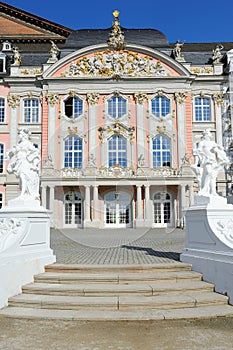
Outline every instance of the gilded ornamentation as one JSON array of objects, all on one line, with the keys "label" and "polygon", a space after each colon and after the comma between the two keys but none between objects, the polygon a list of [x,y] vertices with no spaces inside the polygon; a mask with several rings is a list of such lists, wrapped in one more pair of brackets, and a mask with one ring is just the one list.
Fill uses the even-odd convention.
[{"label": "gilded ornamentation", "polygon": [[124,39],[124,35],[122,31],[121,30],[119,19],[119,11],[115,10],[113,13],[114,18],[112,26],[112,29],[109,35],[108,45],[115,50],[121,50],[124,48],[125,44]]},{"label": "gilded ornamentation", "polygon": [[220,91],[219,93],[215,93],[213,96],[213,98],[216,104],[219,106],[223,105],[224,101],[223,99],[223,95]]},{"label": "gilded ornamentation", "polygon": [[159,60],[155,60],[149,56],[144,56],[135,52],[126,50],[115,51],[107,50],[104,51],[95,53],[91,56],[87,58],[85,56],[79,59],[75,62],[72,62],[67,70],[61,73],[62,76],[78,76],[105,77],[120,78],[126,76],[169,76],[169,71],[163,66]]},{"label": "gilded ornamentation", "polygon": [[72,126],[74,127],[68,127],[68,134],[73,136],[78,134],[78,130],[76,126]]},{"label": "gilded ornamentation", "polygon": [[176,92],[175,94],[175,98],[177,102],[177,103],[182,104],[185,102],[187,95],[187,93],[183,92]]},{"label": "gilded ornamentation", "polygon": [[7,96],[9,97],[7,98],[9,106],[15,108],[19,106],[20,102],[20,96],[15,94],[11,94]]},{"label": "gilded ornamentation", "polygon": [[87,95],[87,99],[89,104],[92,105],[98,104],[99,98],[99,93],[93,92],[92,93],[88,93]]},{"label": "gilded ornamentation", "polygon": [[209,67],[203,66],[205,67],[192,67],[190,68],[190,72],[195,74],[202,75],[208,75],[213,74],[213,67]]},{"label": "gilded ornamentation", "polygon": [[114,135],[118,136],[121,135],[130,141],[130,143],[132,143],[134,138],[134,134],[135,128],[133,127],[128,127],[118,121],[115,122],[115,123],[106,127],[101,127],[98,129],[99,133],[99,139],[100,139],[102,143],[106,142],[110,137]]},{"label": "gilded ornamentation", "polygon": [[159,134],[164,134],[166,131],[166,126],[158,126],[157,125],[156,130]]},{"label": "gilded ornamentation", "polygon": [[57,93],[49,92],[46,95],[46,96],[48,104],[52,105],[50,106],[55,106],[57,103],[59,99],[59,97]]},{"label": "gilded ornamentation", "polygon": [[37,68],[38,69],[22,69],[20,72],[21,74],[26,75],[34,75],[32,76],[37,75],[41,75],[43,73],[41,69]]},{"label": "gilded ornamentation", "polygon": [[135,92],[134,97],[136,101],[136,103],[141,104],[145,103],[143,102],[149,99],[148,98],[148,97],[146,93],[138,92],[140,93],[136,93]]}]

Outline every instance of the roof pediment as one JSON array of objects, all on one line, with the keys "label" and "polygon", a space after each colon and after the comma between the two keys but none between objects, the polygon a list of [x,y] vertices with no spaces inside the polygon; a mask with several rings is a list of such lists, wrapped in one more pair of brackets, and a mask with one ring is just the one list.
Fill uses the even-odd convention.
[{"label": "roof pediment", "polygon": [[129,77],[139,78],[142,77],[156,77],[189,76],[190,74],[186,68],[172,58],[161,52],[160,51],[137,45],[126,45],[123,50],[112,50],[107,44],[88,47],[74,52],[58,61],[44,73],[44,78],[48,77],[59,78],[95,78],[104,78],[121,79]]}]

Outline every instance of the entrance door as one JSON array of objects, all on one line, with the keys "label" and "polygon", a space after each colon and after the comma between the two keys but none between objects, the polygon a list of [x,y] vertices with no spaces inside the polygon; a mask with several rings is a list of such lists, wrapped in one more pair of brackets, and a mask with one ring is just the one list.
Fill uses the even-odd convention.
[{"label": "entrance door", "polygon": [[83,214],[82,216],[83,211],[82,198],[80,194],[75,192],[71,192],[65,195],[65,202],[64,206],[65,210],[64,223],[66,227],[82,227],[82,221]]},{"label": "entrance door", "polygon": [[168,193],[164,192],[159,192],[154,195],[154,227],[168,227],[172,225],[172,214],[171,201],[171,197]]},{"label": "entrance door", "polygon": [[118,228],[121,227],[131,227],[132,223],[131,212],[131,200],[130,195],[129,195],[125,193],[114,193],[116,192],[108,194],[105,196],[105,226],[108,227]]}]

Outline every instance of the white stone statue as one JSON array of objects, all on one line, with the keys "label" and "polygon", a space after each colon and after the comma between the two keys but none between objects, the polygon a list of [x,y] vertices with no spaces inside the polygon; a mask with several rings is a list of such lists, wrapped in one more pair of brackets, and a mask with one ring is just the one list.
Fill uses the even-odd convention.
[{"label": "white stone statue", "polygon": [[220,44],[221,45],[216,45],[216,48],[212,50],[212,55],[213,63],[220,63],[220,62],[223,57],[223,55],[221,51],[223,50],[224,46]]},{"label": "white stone statue", "polygon": [[22,60],[22,56],[20,54],[19,48],[17,47],[13,47],[13,51],[12,49],[14,56],[14,61],[13,65],[19,66],[21,64]]},{"label": "white stone statue", "polygon": [[195,164],[190,167],[195,173],[197,177],[197,181],[199,186],[199,190],[198,195],[210,197],[211,196],[218,196],[216,192],[216,181],[218,174],[225,166],[229,164],[229,160],[222,146],[217,145],[215,141],[212,141],[212,137],[210,129],[205,129],[202,135],[201,140],[198,144],[198,147],[193,150],[193,154],[195,159]]},{"label": "white stone statue", "polygon": [[57,61],[58,59],[58,55],[60,51],[60,50],[56,44],[51,40],[50,39],[51,44],[50,53],[50,58],[48,62],[51,62],[52,63]]},{"label": "white stone statue", "polygon": [[18,144],[8,151],[7,155],[9,160],[9,164],[7,170],[10,174],[11,173],[15,174],[17,178],[20,178],[21,195],[17,198],[25,200],[32,200],[39,201],[40,197],[39,192],[39,182],[40,160],[40,155],[39,151],[33,144],[29,139],[30,135],[30,130],[21,127],[18,131]]},{"label": "white stone statue", "polygon": [[184,59],[184,55],[181,53],[183,45],[184,45],[184,41],[182,44],[178,39],[173,50],[173,53],[175,60],[180,61],[182,61],[183,63]]}]

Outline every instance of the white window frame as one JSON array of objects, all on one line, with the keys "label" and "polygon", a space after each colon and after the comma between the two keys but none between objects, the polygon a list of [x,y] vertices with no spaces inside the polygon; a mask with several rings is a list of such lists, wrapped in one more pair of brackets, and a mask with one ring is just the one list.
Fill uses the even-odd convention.
[{"label": "white window frame", "polygon": [[2,167],[2,172],[0,169],[0,174],[3,174],[5,171],[5,163],[4,159],[5,155],[5,144],[1,142],[0,145],[1,146],[3,146],[3,153],[0,153],[0,158],[1,156],[3,160]]},{"label": "white window frame", "polygon": [[[126,154],[125,161],[126,159],[126,165],[125,167],[116,162],[116,164],[111,166],[112,167],[113,167],[117,164],[122,167],[127,168],[128,163],[127,154],[128,153],[127,140],[124,136],[120,134],[121,135],[112,135],[107,141],[107,146],[108,161],[107,163],[109,168],[110,166],[109,164],[110,160],[109,153],[112,152],[116,152],[117,157],[116,155],[117,160],[119,160],[119,152],[122,152],[119,149],[119,137],[123,138],[125,140],[126,146],[125,150],[122,151],[123,152]],[[109,144],[110,140],[114,137],[116,137],[118,140],[116,144],[116,146],[117,146],[115,150],[109,150]]]},{"label": "white window frame", "polygon": [[[6,105],[7,107],[6,98],[1,96],[0,95],[0,100],[3,100],[4,102],[4,107],[2,107],[2,109],[4,112],[4,119],[2,122],[0,118],[0,124],[2,124],[6,123]],[[1,105],[0,108],[1,110]]]},{"label": "white window frame", "polygon": [[[151,97],[149,101],[149,107],[150,115],[151,115],[157,120],[161,118],[164,119],[172,116],[172,104],[173,102],[172,97],[164,93],[162,94],[157,94]],[[157,98],[164,98],[168,100],[169,101],[170,107],[169,113],[168,113],[165,115],[164,116],[160,114],[158,116],[152,112],[152,102]]]},{"label": "white window frame", "polygon": [[[112,121],[121,120],[121,121],[128,117],[129,113],[129,105],[127,96],[125,96],[121,94],[116,94],[118,95],[113,94],[112,95],[108,97],[105,101],[105,115],[111,119]],[[108,105],[110,100],[114,98],[120,98],[124,100],[126,104],[126,113],[119,117],[115,117],[111,116],[108,112]]]},{"label": "white window frame", "polygon": [[[197,95],[193,97],[193,122],[198,123],[207,123],[212,122],[213,118],[212,113],[213,109],[211,97],[207,95],[203,96]],[[202,110],[202,118],[201,120],[197,120],[196,117],[196,99],[208,99],[209,101],[209,107],[210,119],[208,120],[204,120],[203,117],[203,106],[204,108],[203,102],[200,106]]]},{"label": "white window frame", "polygon": [[[70,94],[66,94],[61,100],[61,114],[66,120],[73,121],[79,121],[83,119],[85,117],[86,111],[85,99],[77,94],[76,94],[72,96]],[[71,117],[68,117],[65,113],[65,103],[68,98],[73,98],[77,98],[82,101],[83,107],[82,114],[81,114],[75,118]]]},{"label": "white window frame", "polygon": [[[162,168],[164,166],[158,167],[154,167],[153,156],[154,149],[153,148],[153,140],[158,137],[163,137],[163,136],[169,139],[170,141],[170,166],[167,167],[172,168],[173,166],[173,150],[172,139],[169,135],[165,134],[157,134],[152,137],[151,138],[151,148],[150,146],[151,152],[150,151],[151,157],[151,168],[156,169]],[[164,153],[161,151],[160,149],[161,153]]]},{"label": "white window frame", "polygon": [[0,192],[0,210],[4,205],[4,192]]},{"label": "white window frame", "polygon": [[[39,124],[41,119],[40,114],[41,116],[41,105],[40,100],[38,96],[28,97],[26,97],[26,96],[22,98],[22,104],[21,102],[22,109],[21,107],[22,115],[22,123],[24,124],[28,124],[30,125],[35,124]],[[28,100],[37,100],[38,102],[38,107],[35,108],[38,108],[38,121],[26,121],[25,118],[25,108],[28,108],[24,106],[25,101],[27,101]],[[30,110],[32,110],[32,107],[34,106],[30,106]]]},{"label": "white window frame", "polygon": [[0,52],[0,60],[4,61],[3,62],[3,69],[4,70],[0,71],[0,73],[6,73],[6,55],[5,54]]},{"label": "white window frame", "polygon": [[[74,168],[73,166],[71,167],[65,167],[65,151],[66,153],[65,146],[65,141],[70,138],[78,137],[81,140],[82,144],[82,151],[78,150],[75,152],[81,153],[82,158],[82,163],[81,167],[75,168],[76,169],[82,169],[84,165],[84,143],[82,138],[78,135],[68,135],[63,139],[63,143],[62,162],[62,168],[66,169],[70,168]],[[69,153],[72,153],[72,165],[74,165],[74,149],[71,150],[73,151]]]}]

